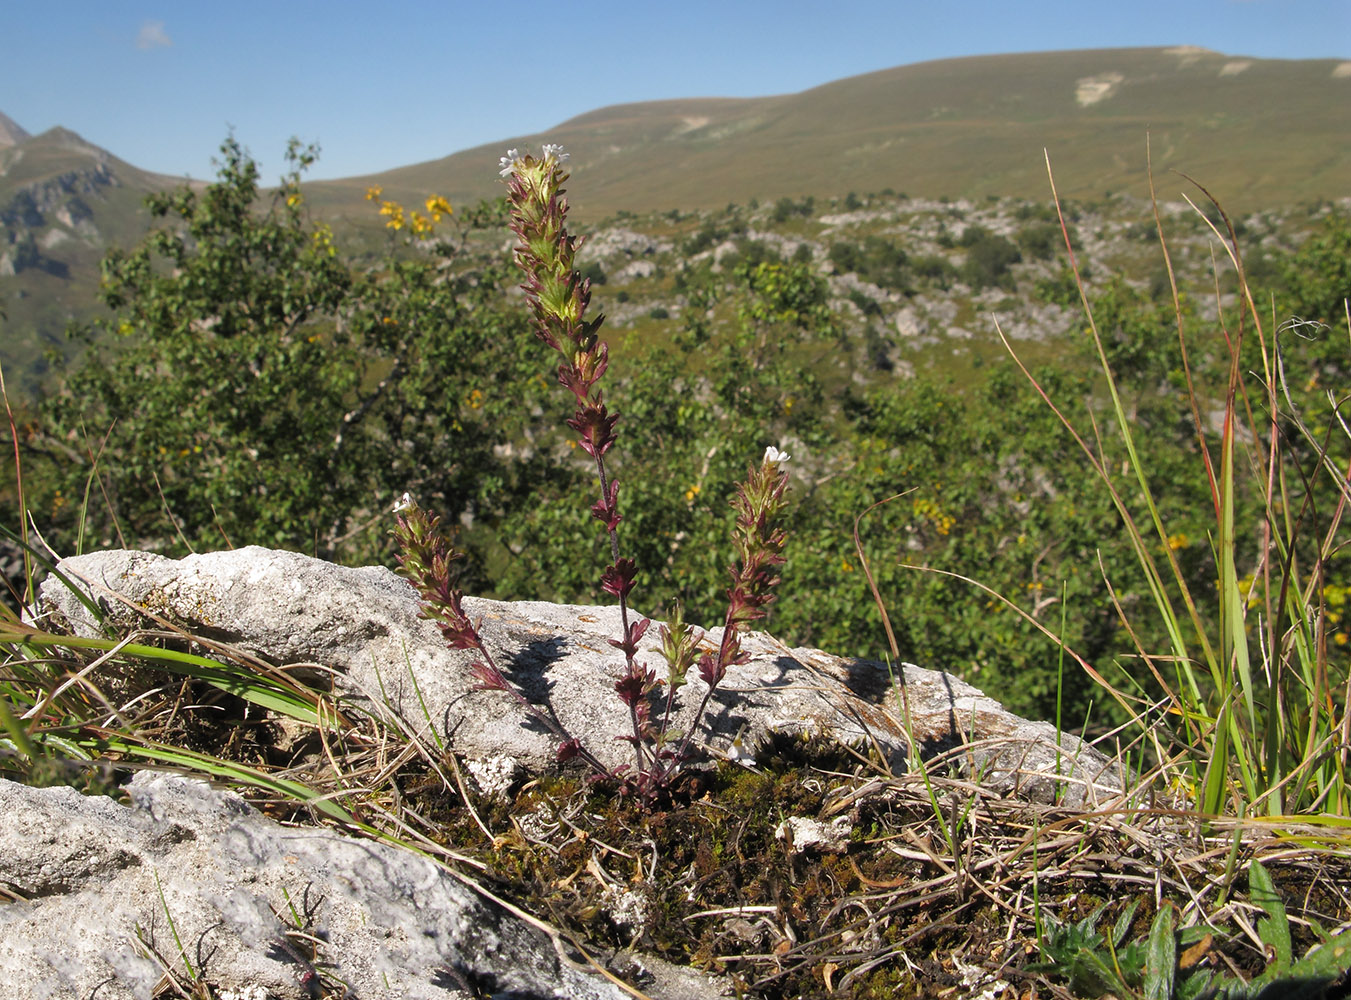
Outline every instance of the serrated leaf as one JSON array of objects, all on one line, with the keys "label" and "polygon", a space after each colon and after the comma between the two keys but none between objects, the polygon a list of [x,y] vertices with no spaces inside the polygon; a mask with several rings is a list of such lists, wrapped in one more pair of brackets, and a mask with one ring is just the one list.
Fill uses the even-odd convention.
[{"label": "serrated leaf", "polygon": [[1290,977],[1329,981],[1335,979],[1351,969],[1351,930],[1338,934],[1293,964],[1287,972]]},{"label": "serrated leaf", "polygon": [[1175,995],[1175,1000],[1195,1000],[1203,996],[1211,996],[1209,988],[1214,977],[1213,971],[1209,969],[1202,969],[1186,977],[1177,988]]}]

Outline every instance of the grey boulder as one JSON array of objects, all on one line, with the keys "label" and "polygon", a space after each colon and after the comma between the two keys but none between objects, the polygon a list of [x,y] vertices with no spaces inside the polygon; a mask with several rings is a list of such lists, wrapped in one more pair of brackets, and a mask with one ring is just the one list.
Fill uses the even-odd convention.
[{"label": "grey boulder", "polygon": [[[165,991],[171,975],[185,989],[208,984],[219,1000],[305,1000],[322,995],[385,1000],[469,1000],[482,996],[540,999],[620,1000],[630,995],[543,930],[499,905],[453,873],[417,853],[319,828],[287,827],[265,818],[236,795],[181,776],[141,772],[128,785],[132,806],[65,787],[35,788],[0,780],[0,885],[8,902],[0,906],[0,993],[7,1000],[125,1000],[184,994]],[[654,1000],[720,997],[710,979],[645,959],[663,977],[647,987]]]},{"label": "grey boulder", "polygon": [[[409,583],[385,567],[342,567],[291,552],[250,547],[173,559],[136,551],[103,551],[62,560],[59,568],[103,607],[113,622],[128,627],[144,625],[147,613],[197,634],[232,643],[274,664],[314,663],[331,669],[336,693],[385,716],[398,716],[418,729],[435,728],[489,792],[552,766],[559,741],[501,692],[476,690],[469,651],[447,649],[434,625],[419,617],[419,598]],[[1117,764],[1071,734],[1015,716],[974,687],[947,673],[904,665],[905,699],[879,662],[842,658],[816,649],[787,647],[759,631],[742,640],[750,662],[730,668],[695,736],[709,757],[728,754],[739,734],[745,747],[761,746],[771,734],[812,735],[877,749],[897,773],[911,761],[906,720],[922,757],[942,759],[995,793],[1043,802],[1092,803],[1119,796],[1124,784]],[[465,598],[464,605],[505,674],[611,768],[631,761],[629,745],[617,739],[628,727],[627,709],[612,689],[622,657],[606,640],[622,634],[618,608]],[[39,606],[50,625],[95,635],[99,623],[55,575],[42,584]],[[680,733],[689,728],[704,685],[693,675],[674,723]],[[655,623],[640,657],[663,676]],[[710,628],[705,641],[718,643],[722,629]]]}]

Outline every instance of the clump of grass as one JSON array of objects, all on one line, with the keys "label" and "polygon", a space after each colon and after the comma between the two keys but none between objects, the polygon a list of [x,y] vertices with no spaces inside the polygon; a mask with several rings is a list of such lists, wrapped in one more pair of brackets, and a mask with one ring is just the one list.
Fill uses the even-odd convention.
[{"label": "clump of grass", "polygon": [[[1210,200],[1224,230],[1196,209],[1222,245],[1238,278],[1237,305],[1231,314],[1217,304],[1213,344],[1191,344],[1161,218],[1154,215],[1173,296],[1187,406],[1195,431],[1198,471],[1209,487],[1213,517],[1209,540],[1216,579],[1214,595],[1195,592],[1177,557],[1176,537],[1155,500],[1156,494],[1088,299],[1063,214],[1059,221],[1127,460],[1123,476],[1105,460],[1100,442],[1081,432],[1023,367],[1025,374],[1063,423],[1111,496],[1148,585],[1149,603],[1170,637],[1167,650],[1136,648],[1163,700],[1137,717],[1173,787],[1187,793],[1192,807],[1207,815],[1351,814],[1351,715],[1351,678],[1330,642],[1327,602],[1346,543],[1344,520],[1351,497],[1351,437],[1345,392],[1327,391],[1325,411],[1311,415],[1292,393],[1286,355],[1298,322],[1266,323],[1248,286],[1235,230],[1218,202]],[[1207,402],[1190,366],[1190,354],[1217,347],[1227,356],[1227,378],[1220,395],[1221,423],[1217,438],[1206,423]],[[1256,497],[1260,514],[1255,525],[1236,520],[1245,497]],[[1137,635],[1119,600],[1116,605],[1129,634]]]}]

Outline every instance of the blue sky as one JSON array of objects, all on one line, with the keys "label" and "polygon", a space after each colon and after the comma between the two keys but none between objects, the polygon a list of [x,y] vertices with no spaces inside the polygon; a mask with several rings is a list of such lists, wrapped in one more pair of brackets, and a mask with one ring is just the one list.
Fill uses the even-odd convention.
[{"label": "blue sky", "polygon": [[695,96],[755,96],[798,91],[843,77],[907,63],[985,53],[1190,44],[1232,54],[1271,58],[1351,58],[1351,0],[1163,0],[1043,2],[1036,0],[838,0],[830,5],[793,0],[683,0],[675,3],[508,0],[504,3],[424,2],[138,2],[79,0],[44,3],[5,0],[0,35],[0,110],[33,134],[61,124],[141,168],[173,175],[211,176],[213,155],[230,128],[271,175],[279,171],[286,142],[292,134],[322,146],[314,177],[352,176],[431,159],[473,146],[534,132],[600,106],[634,101]]}]

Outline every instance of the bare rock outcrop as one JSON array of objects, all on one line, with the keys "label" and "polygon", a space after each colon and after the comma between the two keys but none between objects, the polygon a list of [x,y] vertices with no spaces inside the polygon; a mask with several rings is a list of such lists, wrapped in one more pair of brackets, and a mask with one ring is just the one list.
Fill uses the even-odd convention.
[{"label": "bare rock outcrop", "polygon": [[[420,726],[433,725],[475,773],[502,775],[538,772],[552,766],[558,741],[500,692],[475,690],[469,653],[447,649],[433,625],[419,617],[418,596],[409,584],[385,567],[348,568],[289,552],[250,547],[173,560],[139,551],[105,551],[63,560],[59,567],[106,609],[114,622],[139,625],[147,612],[199,634],[234,643],[275,664],[307,662],[330,667],[338,694]],[[805,648],[789,649],[765,633],[750,633],[742,643],[750,662],[732,668],[711,702],[698,740],[713,755],[726,753],[738,735],[752,748],[776,733],[820,736],[877,749],[898,773],[911,758],[901,698],[882,665]],[[1093,802],[1120,794],[1124,782],[1115,764],[1091,747],[1045,723],[1022,720],[972,686],[946,673],[907,665],[904,672],[911,731],[923,757],[946,753],[954,764],[994,792],[1040,801]],[[544,707],[609,767],[625,764],[631,751],[618,737],[627,730],[627,710],[612,690],[619,656],[606,640],[621,634],[618,608],[464,599],[499,664],[533,702]],[[65,585],[53,576],[42,587],[41,602],[55,624],[91,635],[99,626]],[[676,724],[682,731],[691,721],[699,695],[687,695]],[[657,666],[656,627],[649,630],[642,656]],[[721,629],[713,628],[706,640],[718,643]]]},{"label": "bare rock outcrop", "polygon": [[[144,997],[163,987],[165,974],[203,979],[219,998],[301,1000],[340,984],[362,998],[569,997],[612,1000],[629,994],[528,915],[505,907],[472,881],[412,851],[315,828],[282,827],[234,795],[184,777],[141,773],[128,786],[131,806],[61,788],[36,789],[0,781],[0,893],[13,900],[0,908],[0,982],[16,1000]],[[338,697],[421,728],[433,726],[488,792],[554,766],[556,739],[500,691],[475,690],[468,653],[447,649],[408,583],[387,569],[341,567],[297,554],[252,547],[173,560],[137,551],[108,551],[67,559],[44,584],[34,613],[44,627],[90,634],[160,622],[239,647],[276,665],[311,663],[327,668]],[[709,757],[728,753],[736,739],[761,754],[771,733],[808,734],[873,747],[896,772],[914,764],[909,732],[922,756],[958,768],[996,794],[1091,804],[1121,795],[1122,775],[1110,760],[1073,737],[1012,715],[983,693],[948,674],[907,665],[903,700],[881,664],[784,646],[763,632],[742,641],[751,660],[730,670],[701,726],[696,745]],[[606,641],[620,632],[617,608],[464,599],[499,664],[531,699],[551,713],[609,766],[626,763],[626,710],[612,689],[618,654]],[[725,982],[633,954],[626,961],[648,970],[641,989],[655,1000],[710,1000],[727,994]],[[784,828],[795,844],[825,843],[830,830]],[[120,697],[135,698],[135,674],[103,679]],[[77,586],[106,613],[102,625],[71,589]],[[678,726],[690,723],[698,690],[684,705]],[[659,658],[650,644],[641,653],[654,666]]]},{"label": "bare rock outcrop", "polygon": [[[541,1000],[622,1000],[630,995],[545,932],[486,897],[471,884],[417,853],[323,829],[285,827],[260,815],[236,795],[181,776],[141,772],[129,783],[130,806],[65,787],[33,788],[0,779],[0,887],[7,902],[0,908],[0,994],[8,1000],[134,1000],[170,994],[169,975],[186,989],[210,987],[210,996],[238,1000],[305,1000],[322,995],[387,1000],[465,1000],[485,996]],[[644,958],[656,975],[644,987],[655,1000],[711,1000],[724,994],[713,979]]]}]

